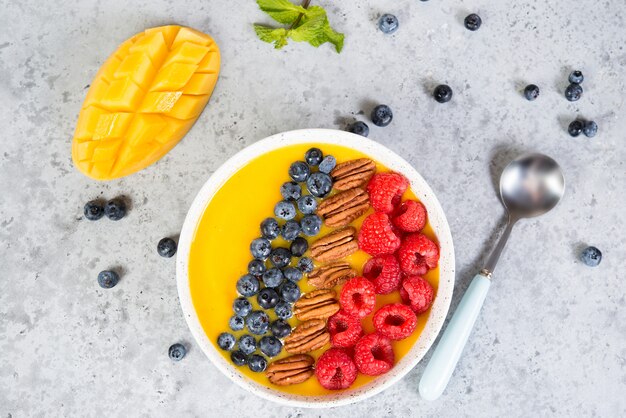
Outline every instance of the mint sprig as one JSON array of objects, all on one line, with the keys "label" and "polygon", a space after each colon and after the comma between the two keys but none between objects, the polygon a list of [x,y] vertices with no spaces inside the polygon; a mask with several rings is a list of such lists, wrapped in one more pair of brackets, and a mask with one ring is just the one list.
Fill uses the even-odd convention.
[{"label": "mint sprig", "polygon": [[340,53],[343,47],[344,35],[331,28],[326,12],[321,6],[308,7],[310,0],[305,0],[302,6],[296,5],[287,0],[257,0],[260,9],[278,22],[289,26],[277,28],[258,24],[254,24],[254,28],[257,35],[264,42],[273,43],[275,48],[279,49],[287,45],[289,39],[298,42],[307,42],[316,48],[327,42],[334,45],[337,53]]}]

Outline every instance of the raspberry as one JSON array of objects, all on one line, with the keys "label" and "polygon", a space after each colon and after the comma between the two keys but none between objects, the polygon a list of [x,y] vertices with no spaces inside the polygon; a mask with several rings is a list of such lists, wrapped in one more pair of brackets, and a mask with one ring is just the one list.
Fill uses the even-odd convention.
[{"label": "raspberry", "polygon": [[358,237],[359,248],[372,256],[376,256],[386,254],[392,254],[399,248],[401,241],[394,231],[388,215],[381,213],[375,213],[370,215],[363,221]]},{"label": "raspberry", "polygon": [[387,337],[375,333],[364,336],[358,341],[355,347],[354,360],[359,371],[364,374],[374,376],[385,373],[390,370],[393,366],[395,358],[391,342]]},{"label": "raspberry", "polygon": [[402,271],[408,274],[419,275],[425,274],[428,270],[436,267],[439,259],[439,250],[438,246],[424,235],[420,233],[413,233],[404,237],[404,239],[397,253],[399,263]]},{"label": "raspberry", "polygon": [[391,213],[400,202],[402,196],[408,187],[409,183],[405,177],[397,173],[380,173],[373,176],[369,182],[367,188],[371,204],[375,211],[385,213]]},{"label": "raspberry", "polygon": [[425,227],[427,216],[427,211],[422,203],[412,200],[407,200],[401,204],[401,205],[394,213],[392,219],[392,224],[404,232],[417,232]]},{"label": "raspberry", "polygon": [[349,280],[344,286],[341,291],[340,298],[340,302],[341,306],[347,314],[360,319],[370,314],[373,310],[375,306],[375,287],[370,281],[362,277],[356,277]]},{"label": "raspberry", "polygon": [[411,309],[417,314],[423,313],[430,308],[434,298],[434,290],[428,281],[419,276],[407,276],[403,281],[400,290],[400,294],[404,302],[410,305]]},{"label": "raspberry", "polygon": [[358,341],[362,334],[363,330],[360,321],[356,318],[350,315],[343,310],[341,310],[329,318],[327,325],[327,327],[331,337],[331,345],[334,347],[351,347]]},{"label": "raspberry", "polygon": [[417,317],[410,307],[399,303],[385,305],[374,314],[373,321],[374,327],[378,333],[392,340],[400,340],[406,338],[412,334],[416,327],[417,323]]},{"label": "raspberry", "polygon": [[331,348],[320,356],[316,364],[315,373],[319,382],[324,388],[332,390],[346,389],[351,386],[358,374],[357,367],[351,358],[344,350],[337,348]]},{"label": "raspberry", "polygon": [[374,283],[376,294],[388,294],[398,289],[401,279],[400,267],[394,255],[385,255],[369,259],[363,268],[363,276]]}]

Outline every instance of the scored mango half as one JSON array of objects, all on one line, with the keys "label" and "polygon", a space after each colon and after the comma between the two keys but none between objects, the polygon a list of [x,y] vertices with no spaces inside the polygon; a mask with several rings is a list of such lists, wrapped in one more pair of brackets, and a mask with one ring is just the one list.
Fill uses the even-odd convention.
[{"label": "scored mango half", "polygon": [[220,65],[220,53],[217,45],[210,36],[190,28],[172,25],[148,29],[128,39],[112,54],[99,70],[91,84],[79,115],[72,146],[72,157],[75,165],[83,174],[98,180],[108,180],[125,176],[145,168],[162,157],[180,141],[197,119],[208,101],[217,81]]}]

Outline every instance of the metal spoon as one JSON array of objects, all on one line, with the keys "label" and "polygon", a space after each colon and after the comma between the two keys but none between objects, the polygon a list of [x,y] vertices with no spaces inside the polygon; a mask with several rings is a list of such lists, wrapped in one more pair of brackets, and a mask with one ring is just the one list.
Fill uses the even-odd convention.
[{"label": "metal spoon", "polygon": [[517,221],[523,218],[529,218],[541,215],[555,207],[564,194],[564,177],[558,164],[550,157],[540,154],[530,154],[519,157],[507,165],[500,178],[500,193],[502,202],[508,214],[508,223],[502,235],[483,268],[473,279],[442,336],[422,376],[419,386],[419,392],[424,399],[435,400],[442,394],[450,379],[473,327],[484,301],[491,283],[491,278],[497,262]]}]

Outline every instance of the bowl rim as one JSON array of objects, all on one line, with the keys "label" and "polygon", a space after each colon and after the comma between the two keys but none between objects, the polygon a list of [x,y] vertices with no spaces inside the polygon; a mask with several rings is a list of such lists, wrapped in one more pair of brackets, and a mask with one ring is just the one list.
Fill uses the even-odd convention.
[{"label": "bowl rim", "polygon": [[[246,390],[268,400],[293,407],[316,408],[334,407],[354,403],[377,394],[391,386],[407,374],[423,357],[430,348],[441,330],[450,305],[454,285],[455,267],[454,252],[450,228],[442,208],[433,191],[420,174],[403,158],[382,144],[352,133],[331,129],[300,129],[275,134],[251,144],[238,152],[227,160],[208,178],[195,197],[185,218],[179,239],[176,261],[176,275],[179,300],[187,324],[196,342],[208,358],[223,374]],[[298,395],[277,391],[256,382],[237,371],[212,344],[204,331],[193,305],[189,284],[188,265],[190,251],[195,233],[205,209],[221,186],[238,170],[255,158],[267,152],[291,145],[304,143],[327,144],[348,147],[372,156],[379,162],[405,175],[410,181],[412,190],[421,201],[426,200],[430,220],[440,245],[440,273],[438,291],[424,329],[409,352],[395,365],[391,372],[353,390],[340,391],[335,394],[316,396]],[[431,222],[437,218],[436,225]]]}]

